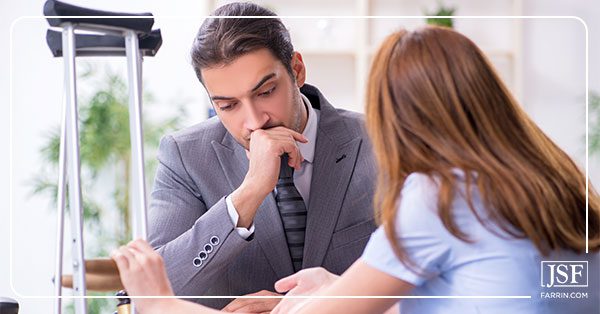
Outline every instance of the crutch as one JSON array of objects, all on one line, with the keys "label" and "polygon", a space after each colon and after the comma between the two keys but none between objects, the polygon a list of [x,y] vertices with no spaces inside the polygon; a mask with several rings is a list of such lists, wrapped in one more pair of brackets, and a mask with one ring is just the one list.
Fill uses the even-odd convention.
[{"label": "crutch", "polygon": [[0,298],[0,314],[18,314],[19,306],[18,302],[11,298],[1,297]]},{"label": "crutch", "polygon": [[[131,195],[132,231],[134,238],[147,238],[145,178],[143,152],[143,135],[141,113],[142,98],[141,77],[143,56],[155,56],[162,43],[160,30],[151,31],[154,21],[151,13],[129,14],[88,9],[53,0],[47,0],[44,6],[44,13],[51,27],[62,29],[60,31],[48,30],[46,38],[49,47],[55,57],[64,57],[64,97],[59,160],[59,166],[57,232],[57,250],[55,276],[55,313],[60,314],[62,307],[62,285],[72,286],[75,296],[80,297],[75,300],[75,313],[87,313],[86,290],[117,290],[121,285],[114,263],[109,259],[85,260],[83,248],[83,215],[81,197],[78,119],[75,61],[77,56],[126,56],[128,68],[130,131],[132,151]],[[63,259],[64,222],[65,198],[67,182],[69,190],[69,205],[71,216],[71,235],[73,276],[62,276]],[[95,272],[86,275],[86,268]],[[117,18],[126,16],[135,18]],[[89,32],[83,34],[78,31]]]}]

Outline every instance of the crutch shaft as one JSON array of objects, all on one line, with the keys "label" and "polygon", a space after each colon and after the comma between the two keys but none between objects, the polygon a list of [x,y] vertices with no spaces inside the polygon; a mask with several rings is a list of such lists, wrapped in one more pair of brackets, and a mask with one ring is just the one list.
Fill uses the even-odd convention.
[{"label": "crutch shaft", "polygon": [[62,309],[62,286],[59,281],[59,278],[62,278],[62,272],[64,245],[64,227],[65,195],[66,179],[67,174],[66,167],[66,140],[68,108],[66,89],[63,95],[63,103],[61,123],[61,128],[59,152],[59,176],[57,190],[57,244],[54,282],[55,286],[55,295],[58,296],[55,300],[55,314],[62,314]]},{"label": "crutch shaft", "polygon": [[129,92],[129,107],[131,146],[131,151],[133,164],[132,169],[132,202],[131,210],[133,238],[141,238],[146,239],[147,235],[147,202],[146,198],[143,143],[143,129],[141,109],[142,104],[141,59],[138,37],[134,31],[125,31],[125,40],[128,68]]},{"label": "crutch shaft", "polygon": [[[82,296],[86,295],[85,270],[83,244],[83,216],[81,191],[80,172],[79,143],[78,116],[76,86],[75,49],[74,34],[74,26],[68,23],[63,26],[63,49],[65,68],[65,83],[68,104],[67,131],[67,150],[68,170],[69,206],[71,217],[72,247],[73,256],[74,290],[75,295]],[[85,298],[75,299],[75,308],[77,313],[87,314],[87,303]],[[55,279],[59,281],[60,277]]]}]

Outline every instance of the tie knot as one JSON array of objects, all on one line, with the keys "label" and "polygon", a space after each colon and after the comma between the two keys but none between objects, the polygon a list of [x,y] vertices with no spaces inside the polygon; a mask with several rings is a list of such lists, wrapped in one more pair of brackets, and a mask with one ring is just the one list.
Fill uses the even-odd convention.
[{"label": "tie knot", "polygon": [[281,164],[280,168],[279,179],[288,179],[293,177],[293,173],[294,169],[288,165],[288,163],[289,157],[287,153],[281,156]]}]

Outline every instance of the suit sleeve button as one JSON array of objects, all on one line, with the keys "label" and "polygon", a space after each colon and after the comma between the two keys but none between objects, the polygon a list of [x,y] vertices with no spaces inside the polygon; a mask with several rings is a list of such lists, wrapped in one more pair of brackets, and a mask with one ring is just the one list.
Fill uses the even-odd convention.
[{"label": "suit sleeve button", "polygon": [[193,260],[193,265],[196,267],[200,267],[202,264],[202,259],[199,257],[195,257]]}]

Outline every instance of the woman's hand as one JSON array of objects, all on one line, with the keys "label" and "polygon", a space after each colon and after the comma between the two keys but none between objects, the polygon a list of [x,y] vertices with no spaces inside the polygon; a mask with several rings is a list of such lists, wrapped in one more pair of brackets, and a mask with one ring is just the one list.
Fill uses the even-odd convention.
[{"label": "woman's hand", "polygon": [[174,294],[167,276],[162,257],[156,252],[152,248],[146,241],[139,239],[115,250],[111,254],[111,258],[114,259],[119,269],[121,280],[128,294],[134,301],[137,309],[142,313],[150,313],[150,310],[160,312],[160,308],[168,308],[170,302],[175,301],[174,299],[163,299],[135,298],[135,296],[173,296]]},{"label": "woman's hand", "polygon": [[[336,281],[339,276],[333,274],[321,267],[302,270],[295,274],[282,279],[275,283],[275,288],[277,292],[282,293],[287,292],[286,296],[308,296],[316,294],[323,289],[329,287],[332,283]],[[309,298],[283,298],[277,307],[271,312],[272,314],[283,313],[292,313],[302,307],[305,303],[309,301]]]}]

